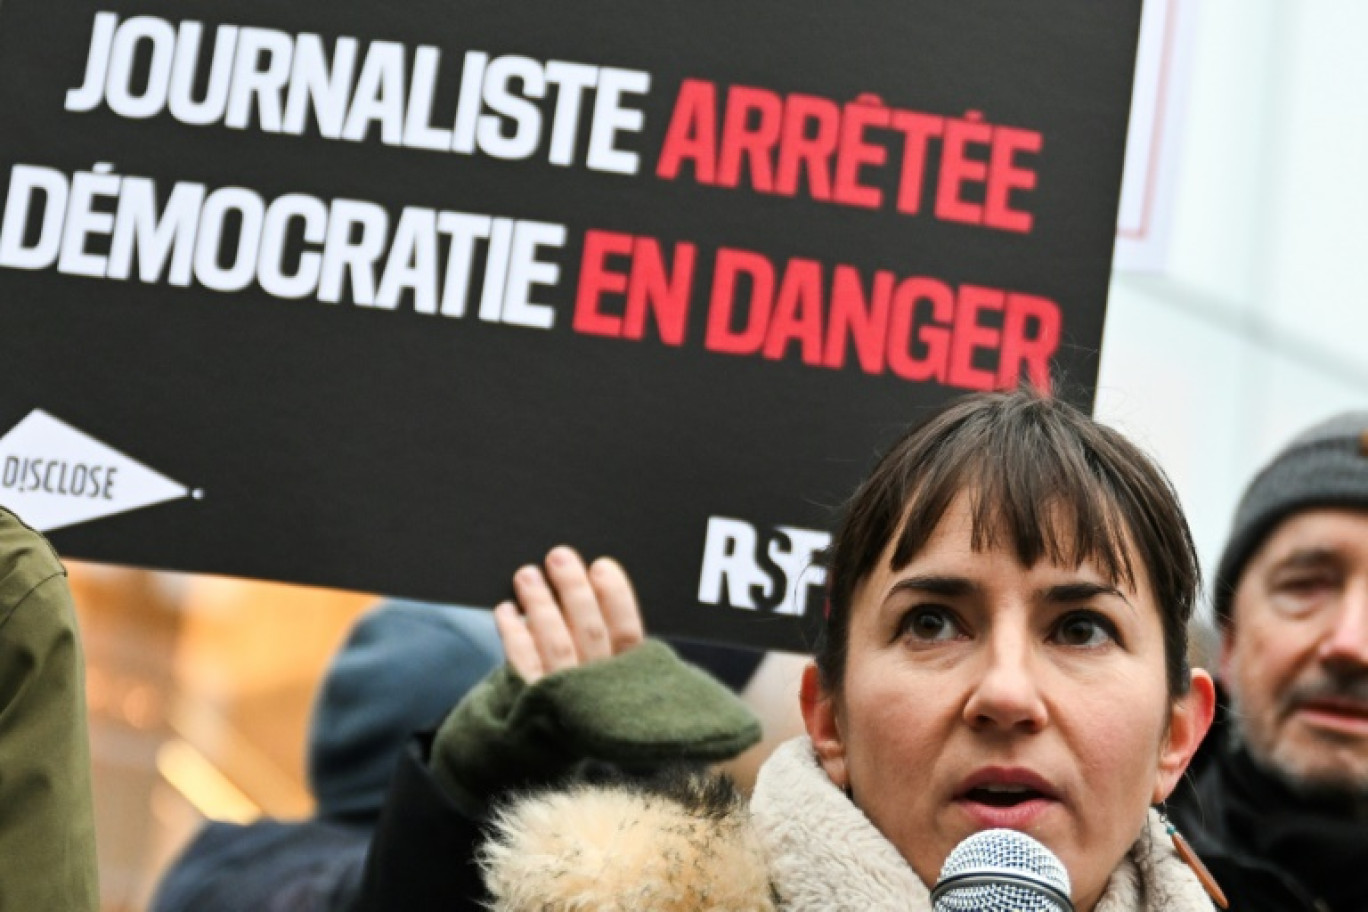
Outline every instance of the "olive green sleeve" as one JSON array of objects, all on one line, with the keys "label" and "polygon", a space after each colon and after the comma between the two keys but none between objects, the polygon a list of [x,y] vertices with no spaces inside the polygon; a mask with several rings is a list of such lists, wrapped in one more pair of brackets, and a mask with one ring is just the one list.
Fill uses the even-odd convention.
[{"label": "olive green sleeve", "polygon": [[487,676],[447,717],[434,740],[431,763],[435,776],[459,807],[471,817],[481,816],[490,802],[506,789],[550,784],[587,759],[609,763],[639,772],[678,762],[710,763],[731,758],[760,740],[760,722],[732,692],[705,672],[680,660],[666,644],[650,640],[613,658],[550,674],[528,686],[507,665]]},{"label": "olive green sleeve", "polygon": [[83,665],[73,605],[64,569],[46,541],[6,511],[0,509],[0,912],[37,910],[96,912],[99,900]]}]

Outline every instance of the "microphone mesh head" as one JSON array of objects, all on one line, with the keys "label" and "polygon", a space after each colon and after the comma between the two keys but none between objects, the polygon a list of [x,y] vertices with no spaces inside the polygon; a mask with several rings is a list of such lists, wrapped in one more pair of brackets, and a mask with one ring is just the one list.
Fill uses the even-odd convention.
[{"label": "microphone mesh head", "polygon": [[975,833],[958,844],[946,860],[933,895],[935,912],[1073,912],[1069,898],[1071,887],[1067,871],[1060,860],[1045,846],[1026,834],[1011,829],[992,829]]}]

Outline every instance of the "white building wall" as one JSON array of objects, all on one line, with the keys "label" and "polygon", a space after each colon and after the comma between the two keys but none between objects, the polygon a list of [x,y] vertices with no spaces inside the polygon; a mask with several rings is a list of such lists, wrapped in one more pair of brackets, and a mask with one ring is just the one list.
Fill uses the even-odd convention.
[{"label": "white building wall", "polygon": [[1096,412],[1150,448],[1172,475],[1186,506],[1208,576],[1214,569],[1236,502],[1249,478],[1286,440],[1311,423],[1346,408],[1368,408],[1368,74],[1368,4],[1357,0],[1195,0],[1195,38],[1165,269],[1154,275],[1117,273],[1112,281]]}]

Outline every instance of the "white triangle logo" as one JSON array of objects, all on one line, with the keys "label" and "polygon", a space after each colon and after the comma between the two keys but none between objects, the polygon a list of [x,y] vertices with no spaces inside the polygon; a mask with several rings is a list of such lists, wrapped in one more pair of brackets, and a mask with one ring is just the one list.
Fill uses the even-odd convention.
[{"label": "white triangle logo", "polygon": [[188,489],[41,410],[35,409],[0,439],[0,502],[36,529],[44,532],[188,496]]}]

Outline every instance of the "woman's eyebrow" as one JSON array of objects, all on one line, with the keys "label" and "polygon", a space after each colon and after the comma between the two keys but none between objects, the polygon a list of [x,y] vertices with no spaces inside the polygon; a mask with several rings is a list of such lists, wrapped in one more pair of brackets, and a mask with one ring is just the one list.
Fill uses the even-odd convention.
[{"label": "woman's eyebrow", "polygon": [[899,579],[890,588],[890,595],[900,591],[908,590],[945,597],[963,597],[978,592],[980,587],[973,581],[963,577],[936,575],[919,575]]},{"label": "woman's eyebrow", "polygon": [[1074,603],[1088,600],[1100,595],[1114,596],[1129,605],[1129,601],[1117,586],[1088,582],[1075,582],[1048,587],[1041,592],[1042,601],[1049,603]]}]

